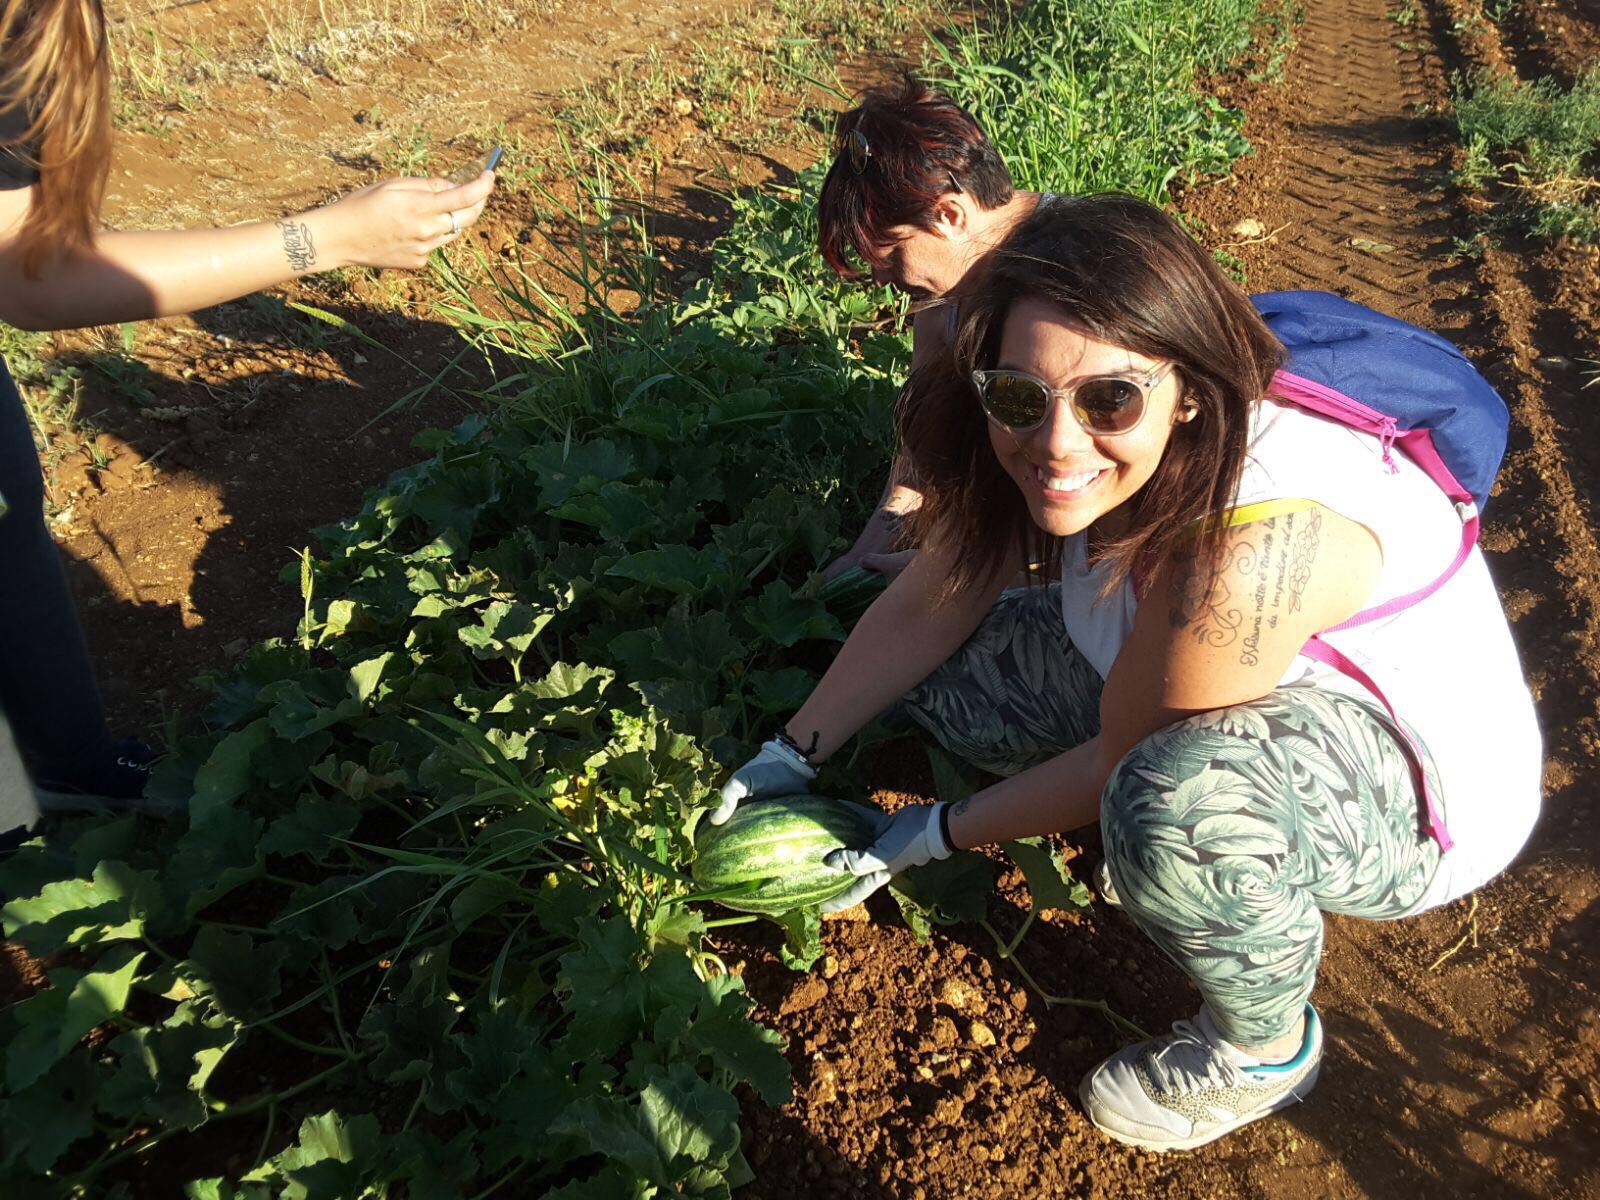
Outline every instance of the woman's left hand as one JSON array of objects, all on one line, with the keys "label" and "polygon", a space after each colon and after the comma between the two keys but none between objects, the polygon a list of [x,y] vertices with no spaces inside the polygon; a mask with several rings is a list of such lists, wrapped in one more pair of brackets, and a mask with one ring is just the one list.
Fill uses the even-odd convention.
[{"label": "woman's left hand", "polygon": [[439,178],[396,178],[369,185],[305,216],[306,225],[320,232],[327,257],[315,265],[316,271],[335,266],[363,266],[377,268],[420,268],[426,264],[429,253],[456,237],[479,218],[496,181],[493,173],[486,171],[463,185]]},{"label": "woman's left hand", "polygon": [[951,856],[953,849],[942,830],[941,811],[946,805],[940,803],[907,806],[891,814],[858,805],[852,806],[871,819],[875,827],[875,840],[863,849],[848,848],[830,852],[823,861],[827,866],[854,874],[859,878],[845,892],[820,906],[824,913],[838,912],[856,906],[902,871]]}]

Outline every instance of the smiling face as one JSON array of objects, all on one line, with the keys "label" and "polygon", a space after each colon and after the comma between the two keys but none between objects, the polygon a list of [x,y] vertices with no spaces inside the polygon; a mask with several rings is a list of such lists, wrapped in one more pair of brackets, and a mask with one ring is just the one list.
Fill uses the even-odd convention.
[{"label": "smiling face", "polygon": [[[991,420],[987,423],[990,441],[999,462],[1024,495],[1034,522],[1049,535],[1070,536],[1102,521],[1101,531],[1115,537],[1126,527],[1125,504],[1149,481],[1160,463],[1176,422],[1188,419],[1178,409],[1182,388],[1175,371],[1169,371],[1146,398],[1144,416],[1132,431],[1114,436],[1093,436],[1083,430],[1063,399],[1052,400],[1042,426],[1028,433],[1015,433]],[[1146,377],[1162,362],[1093,337],[1072,327],[1064,310],[1041,300],[1025,299],[1012,305],[1004,324],[997,369],[1024,371],[1059,389],[1070,388],[1094,376],[1114,375],[1132,379]]]}]

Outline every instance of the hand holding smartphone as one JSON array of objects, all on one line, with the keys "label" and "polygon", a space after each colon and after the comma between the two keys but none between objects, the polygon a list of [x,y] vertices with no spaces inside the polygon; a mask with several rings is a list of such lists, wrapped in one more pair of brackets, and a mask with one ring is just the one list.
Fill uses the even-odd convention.
[{"label": "hand holding smartphone", "polygon": [[483,162],[462,168],[450,176],[452,182],[459,184],[469,183],[477,178],[485,171],[494,171],[502,156],[502,147],[494,146],[490,150]]}]

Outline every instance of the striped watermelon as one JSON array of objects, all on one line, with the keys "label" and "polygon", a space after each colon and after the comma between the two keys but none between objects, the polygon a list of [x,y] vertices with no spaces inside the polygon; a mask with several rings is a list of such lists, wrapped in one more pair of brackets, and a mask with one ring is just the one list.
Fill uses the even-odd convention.
[{"label": "striped watermelon", "polygon": [[696,837],[696,856],[692,871],[696,883],[709,890],[754,882],[751,892],[718,899],[721,904],[738,911],[775,916],[795,909],[818,905],[838,895],[855,881],[852,875],[824,867],[823,856],[836,848],[868,846],[875,835],[870,821],[850,806],[829,798],[804,795],[766,798],[741,804],[722,827],[703,823]]}]

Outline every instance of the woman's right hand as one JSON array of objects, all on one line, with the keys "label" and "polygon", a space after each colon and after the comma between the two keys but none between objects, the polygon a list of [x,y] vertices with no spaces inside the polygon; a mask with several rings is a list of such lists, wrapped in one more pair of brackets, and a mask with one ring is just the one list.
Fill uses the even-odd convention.
[{"label": "woman's right hand", "polygon": [[451,241],[478,219],[494,186],[495,174],[487,170],[463,185],[441,178],[395,178],[367,186],[308,214],[302,219],[324,246],[325,256],[318,255],[313,271],[339,266],[363,266],[377,268],[421,268],[433,250]]},{"label": "woman's right hand", "polygon": [[719,804],[706,815],[712,825],[720,825],[730,819],[741,800],[805,793],[817,773],[801,754],[791,746],[775,738],[764,743],[756,755],[733,773],[721,789]]}]

